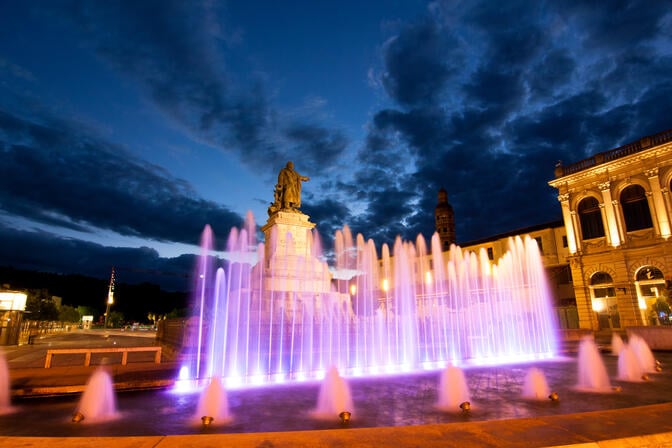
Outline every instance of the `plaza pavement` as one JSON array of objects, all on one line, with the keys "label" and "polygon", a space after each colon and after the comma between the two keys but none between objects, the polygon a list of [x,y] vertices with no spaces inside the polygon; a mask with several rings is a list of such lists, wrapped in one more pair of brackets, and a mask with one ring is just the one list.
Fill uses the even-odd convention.
[{"label": "plaza pavement", "polygon": [[[562,447],[570,446],[580,448],[653,447],[672,447],[672,402],[624,409],[532,418],[394,427],[260,433],[109,437],[12,437],[0,436],[0,446],[42,447],[48,444],[51,448],[126,447],[152,447],[156,448],[199,447],[339,447],[343,446],[372,447]],[[3,347],[3,352],[8,361],[13,396],[27,396],[81,391],[95,366],[83,367],[83,355],[60,355],[50,370],[43,367],[47,348],[58,348],[128,346],[145,346],[154,345],[153,333],[141,333],[90,331],[76,331],[69,334],[39,338],[34,345]],[[133,388],[164,387],[170,384],[176,373],[176,364],[169,361],[157,364],[147,361],[129,359],[128,366],[110,363],[117,388]]]}]

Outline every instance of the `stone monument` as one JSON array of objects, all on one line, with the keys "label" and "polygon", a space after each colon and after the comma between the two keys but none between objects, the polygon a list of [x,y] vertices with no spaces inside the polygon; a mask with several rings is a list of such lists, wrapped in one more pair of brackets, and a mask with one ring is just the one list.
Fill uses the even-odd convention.
[{"label": "stone monument", "polygon": [[274,191],[274,201],[268,208],[269,217],[266,224],[261,228],[265,236],[266,245],[265,260],[265,269],[273,274],[265,277],[267,291],[282,291],[320,293],[330,293],[331,275],[326,264],[315,257],[312,232],[316,224],[309,221],[309,216],[300,211],[302,183],[308,181],[309,177],[304,176],[295,171],[293,162],[289,161],[280,171]]}]

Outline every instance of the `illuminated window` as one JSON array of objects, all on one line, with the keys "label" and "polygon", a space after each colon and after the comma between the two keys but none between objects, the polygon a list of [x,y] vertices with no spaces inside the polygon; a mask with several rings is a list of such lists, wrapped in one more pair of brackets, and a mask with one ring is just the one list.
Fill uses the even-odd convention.
[{"label": "illuminated window", "polygon": [[598,201],[593,197],[587,197],[580,202],[578,208],[578,213],[580,218],[581,228],[583,239],[589,239],[603,237],[605,236],[604,227]]},{"label": "illuminated window", "polygon": [[627,231],[631,231],[649,228],[653,225],[649,208],[644,189],[638,185],[631,185],[624,189],[620,195],[620,199]]}]

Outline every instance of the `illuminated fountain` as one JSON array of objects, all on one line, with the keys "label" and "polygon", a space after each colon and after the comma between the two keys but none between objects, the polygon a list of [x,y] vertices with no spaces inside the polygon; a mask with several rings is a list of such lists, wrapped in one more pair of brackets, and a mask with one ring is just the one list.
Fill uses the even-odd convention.
[{"label": "illuminated fountain", "polygon": [[358,235],[354,243],[347,228],[336,234],[336,265],[332,273],[321,257],[319,237],[309,229],[297,238],[297,232],[287,233],[283,239],[275,229],[267,230],[267,245],[254,243],[253,221],[250,216],[243,230],[233,229],[228,239],[226,267],[215,270],[211,265],[212,233],[207,227],[203,236],[203,255],[198,267],[197,322],[191,333],[193,353],[189,370],[192,379],[223,378],[227,386],[272,383],[322,378],[331,365],[347,376],[405,372],[442,368],[450,364],[492,364],[552,357],[556,350],[555,332],[541,260],[534,239],[510,239],[509,253],[492,266],[485,253],[464,253],[454,246],[445,260],[437,235],[433,236],[430,251],[420,235],[415,245],[396,239],[393,256],[385,244],[379,258],[373,243]]},{"label": "illuminated fountain", "polygon": [[581,339],[579,346],[578,359],[578,378],[577,389],[582,391],[591,392],[608,392],[612,390],[605,364],[593,337],[586,336]]},{"label": "illuminated fountain", "polygon": [[229,411],[228,398],[222,382],[219,378],[213,378],[201,394],[199,400],[194,418],[198,422],[206,426],[213,425],[221,425],[229,423],[232,418]]},{"label": "illuminated fountain", "polygon": [[535,400],[540,400],[550,398],[551,392],[544,374],[541,369],[534,367],[528,370],[524,380],[522,394],[523,398]]},{"label": "illuminated fountain", "polygon": [[323,378],[328,367],[333,366],[345,377],[397,373],[443,368],[450,364],[493,364],[553,357],[556,350],[555,331],[541,257],[534,239],[510,239],[508,252],[494,265],[483,248],[477,255],[454,246],[444,254],[437,234],[432,237],[429,246],[421,235],[414,244],[397,239],[392,249],[383,244],[379,255],[373,241],[358,234],[355,238],[347,227],[335,234],[334,265],[328,266],[323,255],[320,238],[308,216],[298,210],[296,202],[283,201],[282,171],[267,223],[262,227],[266,243],[256,243],[254,218],[249,212],[243,228],[230,231],[224,255],[224,267],[213,266],[213,234],[208,226],[202,234],[202,252],[194,285],[196,310],[190,333],[189,377],[200,382],[213,377],[222,378],[227,387]]},{"label": "illuminated fountain", "polygon": [[435,405],[436,408],[443,411],[457,411],[458,409],[469,410],[471,406],[470,393],[463,370],[456,366],[449,366],[441,372],[438,391],[438,399]]},{"label": "illuminated fountain", "polygon": [[10,385],[9,370],[7,362],[4,354],[0,350],[0,415],[11,412],[12,410],[10,396]]},{"label": "illuminated fountain", "polygon": [[635,352],[630,344],[623,344],[618,357],[618,379],[625,381],[637,382],[642,380],[645,372],[640,363]]},{"label": "illuminated fountain", "polygon": [[101,366],[96,369],[89,379],[86,385],[74,415],[72,421],[77,423],[83,421],[90,423],[97,423],[111,420],[118,417],[116,405],[116,396],[112,379],[105,366]]},{"label": "illuminated fountain", "polygon": [[332,420],[344,412],[348,412],[348,418],[354,413],[354,407],[350,388],[345,379],[341,377],[338,371],[334,366],[328,369],[324,379],[321,384],[316,408],[311,413],[312,417],[323,420]]}]

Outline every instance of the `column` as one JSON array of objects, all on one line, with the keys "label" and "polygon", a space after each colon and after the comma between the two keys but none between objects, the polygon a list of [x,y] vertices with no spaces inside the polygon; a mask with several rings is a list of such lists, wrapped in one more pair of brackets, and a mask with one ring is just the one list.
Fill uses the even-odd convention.
[{"label": "column", "polygon": [[606,221],[606,231],[608,243],[613,247],[618,247],[621,243],[619,228],[614,209],[613,202],[610,190],[610,181],[599,183],[598,186],[602,194]]},{"label": "column", "polygon": [[665,239],[669,238],[671,234],[670,224],[664,199],[663,192],[661,189],[660,182],[658,175],[658,168],[653,168],[655,169],[646,170],[645,174],[649,180],[651,192],[651,201],[653,206],[655,219],[657,221],[660,234]]},{"label": "column", "polygon": [[577,253],[578,247],[576,233],[575,221],[572,217],[572,212],[570,212],[569,201],[569,193],[558,195],[558,199],[561,204],[563,219],[565,225],[567,237],[568,248],[570,253],[573,254]]}]

